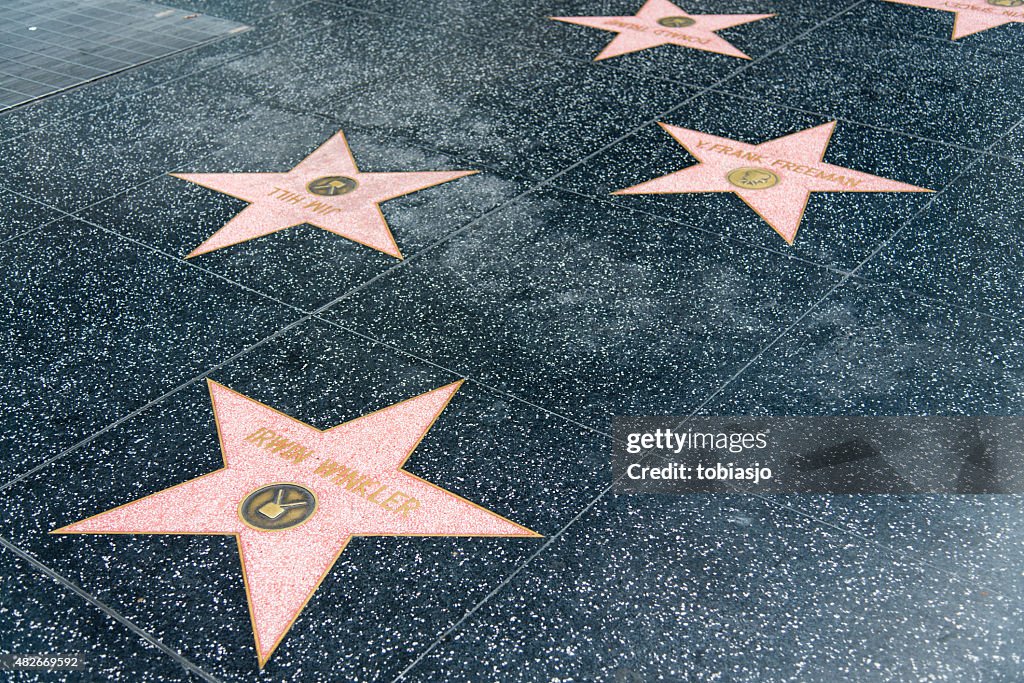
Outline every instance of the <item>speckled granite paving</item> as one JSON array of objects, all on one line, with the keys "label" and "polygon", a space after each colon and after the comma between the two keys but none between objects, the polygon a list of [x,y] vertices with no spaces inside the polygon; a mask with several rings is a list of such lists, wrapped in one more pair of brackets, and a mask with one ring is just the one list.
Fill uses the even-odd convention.
[{"label": "speckled granite paving", "polygon": [[779,682],[879,681],[1008,682],[1024,680],[1024,501],[1015,496],[632,496],[610,494],[610,418],[640,414],[1020,415],[1024,409],[1024,211],[1018,198],[1024,165],[1024,4],[1011,0],[698,0],[673,5],[665,0],[164,0],[163,6],[253,28],[0,114],[0,653],[82,653],[85,671],[10,673],[14,680],[66,681]]}]

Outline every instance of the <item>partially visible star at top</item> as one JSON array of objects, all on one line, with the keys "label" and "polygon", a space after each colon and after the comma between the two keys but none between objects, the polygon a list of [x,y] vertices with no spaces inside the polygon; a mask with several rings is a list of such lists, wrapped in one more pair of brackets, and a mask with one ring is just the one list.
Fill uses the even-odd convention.
[{"label": "partially visible star at top", "polygon": [[887,0],[889,2],[956,13],[955,17],[952,38],[954,40],[1009,23],[1024,23],[1024,3],[1019,0],[958,0],[954,2],[950,0]]},{"label": "partially visible star at top", "polygon": [[745,59],[750,59],[747,55],[716,34],[717,31],[768,18],[775,14],[690,14],[668,0],[648,0],[635,15],[620,16],[550,17],[555,20],[616,33],[617,34],[597,56],[594,61],[606,59],[663,45],[673,45]]}]

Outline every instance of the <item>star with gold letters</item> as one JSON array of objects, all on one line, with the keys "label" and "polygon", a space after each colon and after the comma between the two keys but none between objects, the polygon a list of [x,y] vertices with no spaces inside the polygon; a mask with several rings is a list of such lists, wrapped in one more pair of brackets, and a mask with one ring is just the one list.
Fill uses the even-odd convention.
[{"label": "star with gold letters", "polygon": [[672,45],[746,59],[750,59],[747,55],[716,34],[717,31],[768,18],[775,14],[740,14],[730,15],[690,14],[667,0],[648,0],[635,15],[619,16],[549,17],[557,21],[613,32],[617,34],[594,60],[598,61],[663,45]]},{"label": "star with gold letters", "polygon": [[339,132],[290,170],[282,173],[175,173],[171,175],[248,202],[249,205],[190,253],[186,259],[304,224],[309,224],[397,258],[403,258],[378,204],[382,202],[476,173],[472,171],[360,172],[343,133]]},{"label": "star with gold letters", "polygon": [[235,536],[238,546],[260,668],[269,659],[353,536],[483,536],[538,537],[537,533],[401,469],[462,383],[458,381],[322,431],[212,381],[208,382],[225,467],[54,531],[60,534],[207,534]]},{"label": "star with gold letters", "polygon": [[791,245],[794,241],[811,192],[932,192],[926,189],[827,163],[822,161],[837,122],[831,122],[758,144],[751,144],[662,123],[661,127],[700,162],[696,165],[614,192],[615,195],[707,193],[734,193]]},{"label": "star with gold letters", "polygon": [[1009,23],[1024,23],[1024,0],[887,0],[895,3],[956,13],[952,35],[954,40]]}]

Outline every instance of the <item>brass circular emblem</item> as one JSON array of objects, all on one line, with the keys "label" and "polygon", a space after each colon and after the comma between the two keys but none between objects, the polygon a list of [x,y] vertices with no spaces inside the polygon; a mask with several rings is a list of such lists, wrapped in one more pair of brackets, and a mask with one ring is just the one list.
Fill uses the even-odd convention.
[{"label": "brass circular emblem", "polygon": [[995,6],[1002,7],[1016,7],[1024,5],[1024,0],[987,0],[988,4]]},{"label": "brass circular emblem", "polygon": [[694,25],[697,22],[693,18],[684,16],[668,16],[657,20],[657,23],[663,26],[671,28],[682,28]]},{"label": "brass circular emblem", "polygon": [[245,524],[258,530],[272,531],[290,529],[306,521],[315,511],[317,503],[315,495],[309,490],[296,484],[279,483],[262,487],[251,493],[244,499],[239,508],[239,516]]},{"label": "brass circular emblem", "polygon": [[307,190],[314,194],[322,196],[336,196],[349,193],[356,189],[358,184],[354,179],[343,176],[326,176],[313,180],[307,184]]},{"label": "brass circular emblem", "polygon": [[761,168],[739,168],[728,173],[727,180],[734,186],[744,189],[766,189],[774,186],[778,184],[780,180],[779,176],[771,171]]}]

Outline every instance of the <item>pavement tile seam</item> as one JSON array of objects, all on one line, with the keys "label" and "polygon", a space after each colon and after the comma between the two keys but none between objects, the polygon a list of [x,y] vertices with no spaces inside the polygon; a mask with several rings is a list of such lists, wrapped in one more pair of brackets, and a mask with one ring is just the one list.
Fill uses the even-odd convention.
[{"label": "pavement tile seam", "polygon": [[[70,212],[28,195],[12,188],[0,185],[0,192],[8,192],[60,214],[57,218],[48,221],[35,227],[28,229],[1,241],[0,245],[19,239],[37,231],[56,221],[66,218],[72,218],[83,220],[79,215],[91,209],[150,184],[166,176],[166,172],[146,179],[128,188],[124,189]],[[221,149],[215,149],[196,158],[194,162],[200,161],[219,152]]]},{"label": "pavement tile seam", "polygon": [[[943,194],[947,188],[953,186],[958,179],[965,176],[971,169],[985,158],[983,154],[969,161],[961,171],[945,186],[929,196],[927,200],[890,235],[884,239],[856,266],[838,282],[827,290],[822,296],[764,347],[740,367],[738,371],[696,407],[694,414],[699,411],[739,378],[767,352],[783,339],[825,301],[854,277],[861,268],[877,255],[896,237],[919,216],[929,209]],[[1024,118],[1021,118],[990,144],[990,148],[994,148],[1006,136],[1010,134],[1024,123]]]},{"label": "pavement tile seam", "polygon": [[848,124],[937,145],[961,151],[1007,160],[1015,160],[1013,157],[991,151],[994,147],[986,149],[980,149],[948,141],[935,139],[910,132],[892,129],[861,121],[810,110],[783,103],[775,103],[764,99],[716,89],[714,94],[769,106],[784,110],[825,118]]},{"label": "pavement tile seam", "polygon": [[[63,216],[59,216],[45,221],[37,225],[26,229],[0,240],[0,246],[19,239],[35,232],[63,218]],[[0,192],[9,192],[18,196],[32,203],[46,208],[50,208],[38,201],[21,193],[2,186],[0,186]]]},{"label": "pavement tile seam", "polygon": [[[543,550],[549,547],[550,543],[553,543],[555,539],[561,537],[562,533],[566,530],[588,510],[604,495],[607,493],[608,489],[605,489],[605,491],[601,492],[597,497],[593,498],[587,506],[575,517],[567,524],[554,536],[532,555],[518,566],[508,575],[504,581],[489,594],[472,608],[460,619],[448,629],[445,633],[449,633],[454,630],[455,630],[470,617],[491,598],[499,592],[504,587],[508,585],[520,571],[528,565],[533,559],[541,554]],[[907,225],[910,221],[908,220],[896,230],[897,231],[884,240],[882,244],[876,249],[863,261],[851,271],[837,271],[845,274],[843,281],[835,285],[823,298],[811,305],[809,309],[781,335],[771,342],[760,352],[731,379],[728,381],[731,382],[740,376],[744,370],[767,350],[771,348],[775,344],[791,329],[794,327],[809,314],[834,291],[847,282],[852,279],[863,279],[855,272],[860,269],[863,265],[880,251],[884,245],[888,243],[895,235]],[[168,396],[176,392],[185,386],[189,385],[202,378],[207,376],[217,369],[213,368],[185,384],[181,385],[172,391],[131,414],[120,420],[114,424],[119,424],[125,420],[129,419],[140,412],[153,405],[161,401]],[[442,635],[437,641],[426,650],[424,650],[418,658],[404,671],[394,680],[399,680],[429,653],[437,644],[441,642]],[[510,199],[491,210],[496,211],[500,209],[506,208],[510,205],[514,204],[521,197],[536,189],[536,187],[529,189],[525,192]],[[309,314],[301,320],[295,322],[287,326],[274,335],[276,336],[310,318],[318,318],[317,311]],[[249,352],[255,347],[268,341],[269,338],[260,341],[246,349],[241,351],[231,358],[233,359]],[[977,152],[981,155],[979,158],[972,161],[969,167],[974,164],[986,155],[990,155],[990,150],[996,146],[994,142],[993,145],[983,151]],[[227,278],[217,275],[232,284],[240,286],[249,291],[254,292],[262,296],[266,296],[257,291],[234,282]],[[99,432],[88,437],[90,440],[101,433],[106,431],[116,425],[108,425]],[[114,234],[123,239],[128,239],[125,236],[101,226],[96,226],[113,234]],[[469,225],[461,227],[459,231],[446,237],[445,241],[462,231],[464,229],[470,229]],[[164,256],[171,258],[176,258],[157,249],[146,246],[149,248]],[[839,527],[835,527],[847,534],[851,534],[857,536],[852,530]],[[932,202],[930,202],[918,212],[914,214],[914,218],[930,206]],[[344,329],[353,334],[357,334],[353,330],[349,330],[343,326],[335,324],[335,326]],[[340,299],[338,299],[327,304],[324,308],[332,306]],[[815,517],[810,517],[818,523],[826,523]],[[436,245],[432,245],[422,252],[429,252]],[[1020,125],[1020,121],[1015,125],[1005,134],[1009,134],[1010,130],[1014,129]],[[352,291],[344,294],[341,298],[345,298],[351,295]],[[382,343],[370,337],[365,338],[376,343]],[[873,543],[873,540],[863,537],[859,537],[863,540]],[[396,347],[390,347],[403,353],[408,353]],[[537,187],[543,186],[549,180],[544,180]],[[76,448],[84,442],[80,442],[71,448]],[[954,573],[954,576],[962,580],[964,578]],[[211,677],[203,676],[208,680],[216,680]],[[41,565],[36,568],[42,570],[46,568]],[[951,573],[946,570],[939,568],[939,571]],[[201,268],[199,269],[205,272],[209,273],[211,272]],[[512,398],[516,398],[516,400],[522,400],[514,396],[508,395]],[[881,547],[889,550],[893,550],[883,545]],[[11,552],[15,552],[11,547],[7,547]],[[714,394],[704,402],[710,401]],[[74,216],[74,214],[64,214],[68,216]],[[110,198],[106,198],[100,201],[105,201]],[[224,362],[225,364],[231,360],[230,358],[229,360]],[[301,312],[301,309],[296,309],[294,309]],[[479,220],[482,216],[476,219],[474,220]],[[482,386],[486,388],[486,385],[480,385]],[[928,563],[922,562],[923,565]],[[91,223],[92,225],[96,225],[95,223]],[[32,231],[38,229],[40,228],[36,228]],[[952,184],[953,180],[949,183]],[[215,275],[215,273],[210,273]]]},{"label": "pavement tile seam", "polygon": [[561,193],[570,194],[601,202],[625,211],[649,216],[691,230],[704,233],[713,238],[763,251],[776,256],[780,256],[813,267],[823,269],[848,278],[866,286],[887,289],[894,292],[903,292],[936,304],[997,321],[1008,323],[1019,323],[1018,319],[996,315],[989,312],[947,301],[925,291],[901,285],[893,285],[844,269],[820,263],[795,255],[783,250],[753,243],[739,238],[724,235],[709,229],[669,216],[658,215],[646,210],[622,204],[618,204],[604,197],[588,195],[571,189],[555,187],[555,190]]},{"label": "pavement tile seam", "polygon": [[306,315],[291,322],[264,338],[213,365],[199,375],[190,378],[98,430],[86,436],[62,451],[39,462],[31,468],[16,475],[0,485],[0,491],[4,491],[25,480],[54,463],[60,461],[68,455],[93,442],[98,438],[137,416],[158,405],[166,399],[176,394],[180,391],[208,377],[213,373],[235,360],[283,335],[292,329],[309,320],[311,316]]},{"label": "pavement tile seam", "polygon": [[392,683],[400,681],[445,640],[447,636],[456,631],[491,599],[497,595],[513,581],[531,562],[556,543],[568,529],[594,507],[613,486],[609,484],[561,528],[546,538],[540,546],[513,570],[486,595],[438,635],[434,641],[420,652],[414,660],[393,679]]},{"label": "pavement tile seam", "polygon": [[173,660],[186,671],[201,678],[209,683],[221,683],[220,680],[204,671],[184,656],[166,645],[150,633],[105,604],[95,596],[81,588],[5,538],[0,537],[0,547],[17,557],[36,571],[46,576],[60,586],[62,590],[72,593],[119,624],[136,637],[144,641]]},{"label": "pavement tile seam", "polygon": [[[967,47],[962,43],[951,39],[938,36],[919,33],[915,33],[911,34],[913,38],[924,40],[937,42],[959,48]],[[1012,51],[989,46],[969,46],[973,49],[981,51],[1010,56],[1017,56],[1017,53]]]},{"label": "pavement tile seam", "polygon": [[[1017,158],[952,142],[932,138],[914,133],[885,127],[845,117],[836,116],[820,112],[718,89],[718,83],[707,88],[710,92],[737,99],[768,105],[776,108],[810,115],[814,115],[875,130],[947,147],[953,149],[987,155],[996,158],[1015,160]],[[595,62],[586,58],[572,56],[533,46],[527,45],[527,49],[536,54],[589,66],[595,66],[627,75],[635,75],[632,71],[607,61]],[[358,13],[391,18],[399,22],[412,23],[412,20],[399,16],[391,15],[361,7],[355,7],[345,4],[343,0],[323,0]],[[673,78],[658,74],[645,74],[650,79],[701,90],[704,86],[690,81]],[[929,38],[961,48],[963,45],[950,40],[914,34],[918,38]],[[460,31],[451,31],[456,34],[474,40],[480,40],[485,38],[477,34]],[[976,50],[1011,55],[1015,53],[981,47],[971,48]],[[319,113],[329,120],[335,120],[328,114]],[[729,74],[724,80],[731,78],[733,74]],[[818,26],[808,30],[817,30]]]},{"label": "pavement tile seam", "polygon": [[[811,514],[786,502],[790,495],[767,495],[754,492],[749,495],[767,505],[782,510],[786,514],[793,514],[810,520],[814,523],[833,530],[841,535],[853,537],[864,544],[905,560],[909,563],[918,565],[949,576],[965,585],[986,591],[1010,600],[1014,599],[1009,593],[1001,590],[995,586],[976,580],[969,575],[937,564],[911,551],[893,546],[873,538],[852,528],[830,520],[825,517]],[[610,484],[588,505],[588,509],[594,505],[614,488],[615,484],[626,478],[624,472]],[[647,451],[639,454],[636,461],[641,464],[648,461],[655,451]],[[690,417],[694,417],[697,409],[686,419],[674,426],[677,431],[685,428]],[[741,494],[743,489],[730,483],[724,483],[726,487]],[[575,522],[575,518],[559,531],[559,535]],[[1018,605],[1016,611],[1024,616],[1024,605]]]}]

